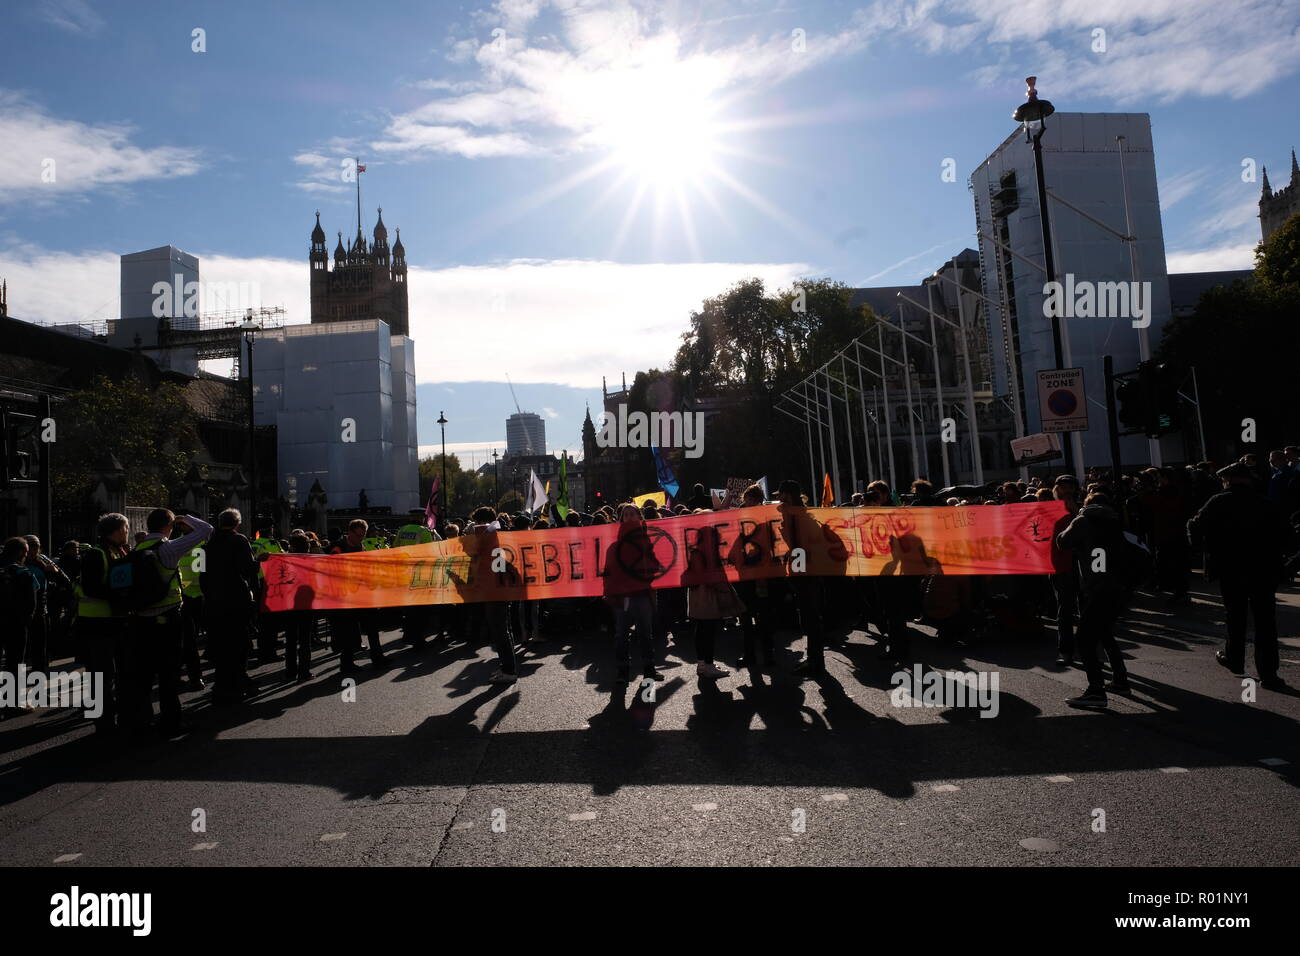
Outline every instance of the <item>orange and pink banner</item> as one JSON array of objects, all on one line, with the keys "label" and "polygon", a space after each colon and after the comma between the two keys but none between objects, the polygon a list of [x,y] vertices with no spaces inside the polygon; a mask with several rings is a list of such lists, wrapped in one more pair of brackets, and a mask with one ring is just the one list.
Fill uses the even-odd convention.
[{"label": "orange and pink banner", "polygon": [[806,508],[772,505],[690,515],[630,526],[614,524],[532,531],[469,534],[442,542],[342,555],[273,554],[265,566],[265,610],[319,610],[621,595],[651,588],[674,588],[712,582],[808,576],[1052,574],[1051,541],[1066,515],[1063,502],[1049,501],[995,506],[897,508]]}]

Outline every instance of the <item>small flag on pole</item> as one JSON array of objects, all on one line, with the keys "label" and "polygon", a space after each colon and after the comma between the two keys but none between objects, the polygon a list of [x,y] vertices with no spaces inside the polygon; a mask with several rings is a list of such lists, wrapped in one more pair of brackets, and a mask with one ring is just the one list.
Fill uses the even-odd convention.
[{"label": "small flag on pole", "polygon": [[567,451],[563,451],[560,461],[558,487],[558,493],[554,509],[561,521],[566,521],[571,510],[568,501],[567,466],[566,468]]},{"label": "small flag on pole", "polygon": [[679,494],[680,486],[673,473],[670,465],[659,448],[653,445],[651,447],[653,461],[655,465],[658,484],[669,496],[675,498]]},{"label": "small flag on pole", "polygon": [[525,501],[525,511],[531,514],[536,514],[547,500],[547,493],[540,480],[533,469],[530,469],[530,477],[528,489]]},{"label": "small flag on pole", "polygon": [[366,165],[357,163],[356,168],[357,173],[364,173],[367,169]]},{"label": "small flag on pole", "polygon": [[440,476],[435,475],[431,489],[431,493],[425,507],[426,527],[430,529],[436,529],[438,521],[438,507],[436,503],[440,484]]},{"label": "small flag on pole", "polygon": [[821,507],[832,507],[834,504],[834,498],[832,482],[829,473],[825,473],[824,477],[821,502]]}]

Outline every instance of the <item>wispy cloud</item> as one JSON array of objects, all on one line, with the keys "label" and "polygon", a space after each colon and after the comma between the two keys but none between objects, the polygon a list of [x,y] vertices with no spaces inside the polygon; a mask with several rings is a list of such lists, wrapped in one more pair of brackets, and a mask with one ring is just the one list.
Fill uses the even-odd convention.
[{"label": "wispy cloud", "polygon": [[955,252],[960,251],[956,246],[969,238],[964,236],[959,236],[954,238],[940,242],[926,249],[898,261],[877,272],[863,280],[864,285],[869,284],[887,275],[900,271],[902,267],[932,254],[937,251],[946,249]]},{"label": "wispy cloud", "polygon": [[1167,250],[1168,272],[1207,271],[1254,268],[1254,249],[1260,239],[1258,212],[1259,186],[1253,183],[1244,183],[1235,174],[1216,189],[1199,187],[1196,216],[1191,222],[1179,229],[1180,234],[1191,237],[1195,245]]},{"label": "wispy cloud", "polygon": [[0,142],[5,143],[5,162],[0,163],[0,202],[52,200],[136,182],[193,175],[202,168],[199,150],[172,146],[143,147],[131,142],[136,130],[126,123],[87,123],[54,116],[16,91],[0,90]]},{"label": "wispy cloud", "polygon": [[1018,0],[877,0],[866,9],[863,22],[867,29],[911,36],[919,47],[932,54],[973,53],[990,61],[973,68],[971,76],[984,85],[1015,83],[1031,72],[1045,77],[1045,94],[1097,95],[1121,105],[1166,103],[1190,96],[1246,97],[1300,70],[1300,36],[1292,6],[1282,0],[1143,0],[1071,0],[1034,4]]},{"label": "wispy cloud", "polygon": [[44,21],[70,33],[89,36],[97,33],[105,26],[105,21],[86,0],[43,0],[38,7],[39,15]]},{"label": "wispy cloud", "polygon": [[1208,167],[1187,171],[1162,179],[1159,184],[1160,209],[1163,214],[1185,199],[1203,189],[1210,177],[1212,172]]}]

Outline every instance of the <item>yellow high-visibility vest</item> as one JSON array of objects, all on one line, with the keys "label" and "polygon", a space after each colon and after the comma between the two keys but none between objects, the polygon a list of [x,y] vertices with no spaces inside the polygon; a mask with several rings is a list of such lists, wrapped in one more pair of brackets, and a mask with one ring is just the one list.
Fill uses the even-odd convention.
[{"label": "yellow high-visibility vest", "polygon": [[181,581],[183,595],[187,598],[194,599],[202,597],[200,578],[200,573],[193,568],[197,561],[203,546],[198,546],[182,557],[177,568]]},{"label": "yellow high-visibility vest", "polygon": [[[165,577],[170,576],[167,591],[162,598],[150,605],[145,609],[169,609],[180,605],[182,601],[182,584],[179,569],[171,570],[162,567],[160,556],[156,564],[156,570],[159,575]],[[145,550],[153,548],[162,543],[161,539],[155,538],[142,541],[136,546],[135,550]]]},{"label": "yellow high-visibility vest", "polygon": [[77,616],[81,618],[107,618],[126,616],[122,614],[115,615],[109,600],[102,598],[97,598],[87,595],[83,588],[81,579],[84,572],[84,565],[85,555],[92,551],[97,552],[103,560],[103,579],[101,584],[107,585],[109,557],[101,547],[91,545],[82,549],[82,571],[74,585],[74,592],[77,602]]}]

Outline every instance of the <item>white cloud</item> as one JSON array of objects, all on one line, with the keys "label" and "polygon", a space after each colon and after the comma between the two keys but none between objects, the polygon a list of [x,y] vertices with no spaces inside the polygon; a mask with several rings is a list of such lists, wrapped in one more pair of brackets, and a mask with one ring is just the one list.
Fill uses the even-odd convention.
[{"label": "white cloud", "polygon": [[[416,342],[417,382],[476,381],[499,374],[505,360],[513,379],[595,388],[603,375],[670,365],[694,309],[739,280],[756,275],[774,289],[816,271],[802,263],[727,263],[629,264],[580,260],[528,260],[485,266],[409,270],[411,333]],[[20,319],[58,323],[118,317],[119,256],[110,251],[53,252],[13,240],[0,244],[0,274],[8,277],[10,313]],[[201,280],[215,284],[250,283],[260,294],[260,305],[285,307],[287,322],[307,321],[310,314],[308,262],[283,259],[248,259],[188,250],[199,256]]]},{"label": "white cloud", "polygon": [[1256,243],[1237,243],[1207,249],[1184,251],[1168,252],[1166,257],[1167,261],[1167,270],[1169,274],[1220,271],[1246,269],[1253,269],[1255,265],[1254,253]]},{"label": "white cloud", "polygon": [[298,189],[314,194],[327,194],[347,192],[354,188],[354,181],[343,177],[354,175],[355,160],[353,152],[346,147],[351,144],[335,143],[317,149],[304,151],[292,157],[292,161],[301,168],[306,178],[294,184]]},{"label": "white cloud", "polygon": [[[455,40],[448,58],[455,63],[476,62],[482,78],[472,86],[431,78],[420,86],[458,92],[392,118],[386,131],[372,146],[380,151],[444,153],[472,157],[570,152],[609,145],[607,131],[620,128],[641,109],[641,100],[673,97],[686,105],[761,89],[866,46],[867,34],[857,19],[841,32],[810,36],[803,52],[794,52],[789,33],[706,46],[687,29],[668,23],[660,6],[620,1],[597,5],[564,0],[504,0],[474,16],[485,31],[505,30],[503,34]],[[526,32],[546,5],[555,7],[562,27],[532,44]]]},{"label": "white cloud", "polygon": [[130,142],[135,130],[130,125],[109,123],[89,124],[53,116],[17,92],[0,90],[0,143],[4,143],[5,161],[0,164],[0,203],[42,201],[86,193],[101,187],[114,187],[145,180],[164,179],[191,175],[203,168],[198,150],[178,147],[142,147]]},{"label": "white cloud", "polygon": [[[972,75],[984,85],[1015,83],[1031,72],[1044,76],[1043,95],[1099,96],[1121,104],[1165,103],[1187,96],[1245,97],[1293,74],[1300,66],[1300,33],[1287,3],[1276,0],[1143,0],[1058,0],[1052,3],[1027,3],[1022,0],[876,0],[864,14],[867,28],[909,35],[926,51],[936,54],[975,50],[996,61],[974,69]],[[1105,52],[1093,52],[1094,29],[1105,30]]]}]

